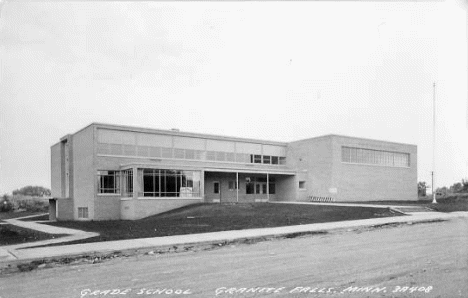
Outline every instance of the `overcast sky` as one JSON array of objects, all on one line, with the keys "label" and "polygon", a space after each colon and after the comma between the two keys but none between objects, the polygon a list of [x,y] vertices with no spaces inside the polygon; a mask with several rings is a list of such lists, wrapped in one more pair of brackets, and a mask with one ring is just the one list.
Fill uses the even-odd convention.
[{"label": "overcast sky", "polygon": [[433,81],[437,82],[437,121],[436,174],[438,186],[449,185],[468,177],[467,88],[467,16],[465,0],[398,2],[373,1],[359,2],[302,1],[298,2],[82,2],[3,2],[0,20],[0,53],[1,61],[0,96],[0,194],[28,185],[50,186],[50,147],[66,134],[73,133],[92,122],[140,126],[161,129],[178,128],[183,131],[282,141],[291,141],[332,133],[418,145],[418,180],[429,182],[432,168],[432,117]]}]

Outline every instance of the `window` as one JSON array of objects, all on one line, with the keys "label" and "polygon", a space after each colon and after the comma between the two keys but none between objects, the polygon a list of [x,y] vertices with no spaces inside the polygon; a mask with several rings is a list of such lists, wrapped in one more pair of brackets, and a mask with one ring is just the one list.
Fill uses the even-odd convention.
[{"label": "window", "polygon": [[161,148],[159,147],[150,147],[149,150],[149,156],[152,157],[161,157]]},{"label": "window", "polygon": [[225,161],[226,159],[226,153],[224,152],[216,152],[216,160],[219,161]]},{"label": "window", "polygon": [[118,144],[109,144],[110,154],[115,155],[121,155],[123,154],[122,151],[123,148],[122,145]]},{"label": "window", "polygon": [[88,207],[78,207],[78,218],[87,218],[89,217],[88,212]]},{"label": "window", "polygon": [[103,194],[117,194],[120,192],[119,181],[119,172],[117,171],[98,171],[98,193]]},{"label": "window", "polygon": [[213,187],[214,185],[214,192],[215,194],[219,194],[220,192],[220,186],[219,182],[214,182]]},{"label": "window", "polygon": [[137,155],[140,156],[145,157],[149,156],[148,152],[150,147],[144,146],[137,146]]},{"label": "window", "polygon": [[299,189],[305,189],[305,181],[299,181]]},{"label": "window", "polygon": [[269,194],[275,194],[275,183],[269,183]]},{"label": "window", "polygon": [[271,162],[270,163],[271,159],[271,156],[265,155],[263,157],[263,163],[266,164],[270,164]]},{"label": "window", "polygon": [[176,149],[178,148],[174,149],[174,158],[183,159],[185,158],[185,150],[183,149]]},{"label": "window", "polygon": [[277,156],[272,156],[271,159],[271,164],[279,164],[279,157]]},{"label": "window", "polygon": [[254,194],[254,186],[255,184],[252,178],[248,177],[246,179],[246,194]]},{"label": "window", "polygon": [[195,150],[186,149],[185,152],[185,158],[188,159],[195,159]]},{"label": "window", "polygon": [[123,147],[123,154],[127,156],[135,156],[136,154],[136,150],[137,150],[136,146],[132,145],[122,145]]},{"label": "window", "polygon": [[236,162],[240,163],[244,163],[248,162],[250,157],[249,156],[248,154],[238,153],[236,153]]},{"label": "window", "polygon": [[165,158],[172,158],[173,156],[173,149],[171,148],[160,148],[162,149],[161,153],[162,151],[162,157]]},{"label": "window", "polygon": [[235,158],[235,154],[233,153],[226,153],[226,161],[233,162],[234,162]]},{"label": "window", "polygon": [[143,197],[198,197],[200,194],[200,172],[196,171],[168,170],[164,169],[144,169],[139,171],[139,181],[142,181]]},{"label": "window", "polygon": [[122,182],[123,180],[122,189],[122,195],[125,197],[132,197],[133,195],[133,170],[131,169],[127,170],[122,171],[122,178],[123,176]]},{"label": "window", "polygon": [[239,188],[237,186],[236,184],[236,181],[232,181],[232,180],[228,182],[229,190],[232,191]]},{"label": "window", "polygon": [[285,165],[286,163],[286,157],[279,157],[279,164],[281,165]]},{"label": "window", "polygon": [[206,154],[206,159],[209,160],[214,160],[212,161],[216,160],[216,152],[214,151],[207,151]]},{"label": "window", "polygon": [[342,162],[364,164],[385,166],[394,167],[410,167],[410,157],[408,153],[394,152],[368,149],[348,147],[342,146]]},{"label": "window", "polygon": [[262,156],[260,155],[254,155],[254,163],[262,163]]}]

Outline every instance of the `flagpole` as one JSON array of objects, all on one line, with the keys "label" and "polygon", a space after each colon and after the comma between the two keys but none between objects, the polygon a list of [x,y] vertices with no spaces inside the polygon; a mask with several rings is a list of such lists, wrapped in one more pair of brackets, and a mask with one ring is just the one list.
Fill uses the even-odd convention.
[{"label": "flagpole", "polygon": [[436,106],[436,84],[434,81],[433,86],[433,155],[432,176],[432,194],[433,198],[432,203],[435,204],[437,203],[436,198],[435,177],[435,155],[436,149],[435,151],[436,141],[436,130],[435,132],[436,126],[436,112],[435,114]]}]

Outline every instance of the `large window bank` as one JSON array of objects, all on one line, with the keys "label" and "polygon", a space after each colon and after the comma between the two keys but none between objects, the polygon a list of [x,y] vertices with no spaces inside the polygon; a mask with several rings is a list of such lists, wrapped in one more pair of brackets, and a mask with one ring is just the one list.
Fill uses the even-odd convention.
[{"label": "large window bank", "polygon": [[137,219],[196,203],[266,203],[276,201],[339,201],[416,199],[417,151],[414,145],[332,135],[291,142],[282,142],[182,132],[175,130],[163,130],[94,123],[74,133],[64,136],[59,142],[51,147],[51,180],[53,199],[51,216],[61,220],[86,220]]}]

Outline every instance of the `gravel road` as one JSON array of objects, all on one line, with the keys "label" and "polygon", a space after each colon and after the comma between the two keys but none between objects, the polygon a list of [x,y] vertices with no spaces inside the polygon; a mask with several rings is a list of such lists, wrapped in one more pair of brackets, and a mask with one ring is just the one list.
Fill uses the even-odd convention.
[{"label": "gravel road", "polygon": [[468,217],[443,222],[407,225],[375,229],[347,231],[289,239],[280,239],[251,244],[230,245],[213,250],[164,254],[143,255],[115,259],[104,263],[66,266],[0,276],[0,298],[32,297],[171,297],[175,296],[196,297],[448,297],[468,297]]}]

